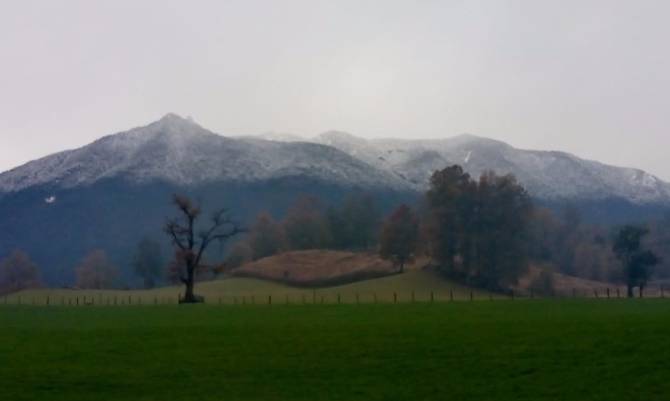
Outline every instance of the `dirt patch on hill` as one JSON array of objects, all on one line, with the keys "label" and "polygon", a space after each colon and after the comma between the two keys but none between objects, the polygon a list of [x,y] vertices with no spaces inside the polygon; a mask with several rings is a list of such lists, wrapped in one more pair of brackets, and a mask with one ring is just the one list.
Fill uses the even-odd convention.
[{"label": "dirt patch on hill", "polygon": [[[287,252],[258,260],[244,265],[232,272],[233,276],[252,277],[281,282],[299,286],[327,286],[341,284],[390,275],[397,273],[397,269],[388,261],[383,260],[375,253],[370,252],[364,253],[324,250],[308,250]],[[415,265],[411,265],[406,268],[415,268]]]}]

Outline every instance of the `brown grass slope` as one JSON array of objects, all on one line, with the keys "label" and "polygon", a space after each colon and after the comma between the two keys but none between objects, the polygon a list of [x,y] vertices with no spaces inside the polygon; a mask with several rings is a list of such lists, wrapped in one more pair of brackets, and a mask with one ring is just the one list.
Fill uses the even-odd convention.
[{"label": "brown grass slope", "polygon": [[[355,253],[351,252],[327,250],[306,250],[288,252],[264,258],[244,265],[232,272],[232,276],[243,277],[252,277],[261,279],[281,282],[296,286],[321,287],[349,283],[367,279],[382,277],[397,273],[397,269],[391,263],[380,258],[376,253],[368,252]],[[409,269],[414,269],[419,264],[409,265]]]}]

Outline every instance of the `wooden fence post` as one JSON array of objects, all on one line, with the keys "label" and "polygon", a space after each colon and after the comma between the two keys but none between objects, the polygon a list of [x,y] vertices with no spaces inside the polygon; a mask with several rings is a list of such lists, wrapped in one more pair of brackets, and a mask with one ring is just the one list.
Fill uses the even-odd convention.
[{"label": "wooden fence post", "polygon": [[393,300],[394,304],[397,303],[397,294],[395,291],[393,294]]},{"label": "wooden fence post", "polygon": [[272,297],[270,294],[268,297],[268,305],[271,305],[272,303]]},{"label": "wooden fence post", "polygon": [[432,290],[430,293],[430,302],[433,303],[434,301],[434,293]]},{"label": "wooden fence post", "polygon": [[606,295],[607,299],[610,299],[610,290],[608,286],[606,289]]},{"label": "wooden fence post", "polygon": [[453,303],[454,299],[453,289],[450,289],[450,301],[452,301]]},{"label": "wooden fence post", "polygon": [[341,295],[339,292],[337,295],[337,303],[340,304],[341,302]]}]

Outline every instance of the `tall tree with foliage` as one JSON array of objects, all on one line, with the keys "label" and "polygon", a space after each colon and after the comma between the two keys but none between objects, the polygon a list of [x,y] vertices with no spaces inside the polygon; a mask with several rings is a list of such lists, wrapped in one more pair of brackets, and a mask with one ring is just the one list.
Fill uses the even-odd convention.
[{"label": "tall tree with foliage", "polygon": [[642,242],[643,238],[650,232],[647,228],[630,225],[621,228],[618,232],[613,246],[613,250],[617,257],[622,263],[624,271],[624,277],[627,287],[627,297],[633,297],[633,287],[639,287],[639,295],[643,298],[643,291],[651,275],[653,267],[659,263],[659,258],[652,251],[644,249]]},{"label": "tall tree with foliage", "polygon": [[161,248],[159,243],[145,237],[138,245],[133,260],[133,265],[135,273],[143,280],[143,284],[145,289],[154,288],[156,281],[161,275],[164,265]]},{"label": "tall tree with foliage", "polygon": [[419,231],[419,221],[408,206],[403,204],[394,211],[392,213],[385,222],[383,226],[380,238],[380,256],[384,259],[391,260],[398,266],[401,273],[403,272],[405,264],[413,258],[416,250]]},{"label": "tall tree with foliage", "polygon": [[476,285],[494,289],[503,289],[514,283],[527,267],[526,233],[532,207],[528,194],[512,175],[499,176],[492,172],[488,172],[482,175],[479,181],[474,180],[457,165],[435,172],[431,178],[431,186],[427,194],[427,202],[429,210],[428,220],[426,224],[430,243],[429,251],[444,273],[451,277]]},{"label": "tall tree with foliage", "polygon": [[488,288],[502,289],[516,283],[517,279],[527,271],[528,264],[527,231],[531,213],[531,203],[528,194],[512,175],[499,176],[492,172],[486,172],[481,176],[477,186],[477,195],[474,200],[475,206],[471,209],[473,214],[470,242],[464,252],[472,262],[468,266],[475,269],[471,274],[475,283]]},{"label": "tall tree with foliage", "polygon": [[469,248],[465,245],[470,242],[471,232],[474,227],[472,220],[473,215],[474,197],[476,190],[476,185],[460,166],[455,165],[436,172],[431,176],[430,187],[426,195],[429,212],[425,225],[430,242],[429,253],[439,264],[442,271],[450,277],[466,279],[469,268],[462,253]]},{"label": "tall tree with foliage", "polygon": [[14,250],[9,256],[0,262],[0,294],[18,291],[29,288],[41,287],[41,281],[38,266],[31,260],[29,255],[23,251],[19,250]]},{"label": "tall tree with foliage", "polygon": [[218,243],[223,247],[226,241],[243,232],[242,227],[231,218],[228,209],[222,208],[211,214],[209,225],[205,228],[199,228],[198,223],[201,216],[201,207],[186,196],[174,195],[173,202],[179,212],[179,216],[168,221],[165,226],[164,230],[170,237],[176,250],[176,259],[184,267],[183,271],[179,271],[179,279],[185,286],[185,294],[180,303],[196,303],[205,301],[202,297],[196,296],[194,289],[196,271],[201,265],[205,252],[211,244]]}]

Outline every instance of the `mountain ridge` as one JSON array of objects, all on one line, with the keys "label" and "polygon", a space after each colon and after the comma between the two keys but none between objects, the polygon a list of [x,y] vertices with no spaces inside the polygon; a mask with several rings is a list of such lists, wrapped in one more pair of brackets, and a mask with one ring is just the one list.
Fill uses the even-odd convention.
[{"label": "mountain ridge", "polygon": [[[668,185],[639,170],[613,168],[558,152],[521,151],[503,143],[473,136],[456,137],[450,141],[430,140],[419,141],[391,139],[370,141],[339,133],[320,136],[320,141],[331,140],[331,145],[310,141],[277,141],[248,137],[226,137],[205,129],[193,121],[169,114],[153,123],[101,138],[83,147],[54,154],[28,163],[0,175],[0,258],[17,248],[25,250],[44,270],[45,281],[59,284],[72,278],[75,264],[92,249],[104,249],[130,279],[133,254],[138,241],[146,237],[157,239],[166,251],[171,249],[169,239],[160,234],[166,217],[175,214],[170,199],[173,194],[182,193],[203,202],[205,209],[226,206],[238,221],[250,223],[260,211],[267,211],[280,220],[301,194],[322,199],[324,207],[338,204],[356,191],[372,195],[383,215],[402,203],[417,205],[431,172],[458,163],[473,175],[491,167],[499,173],[514,172],[533,196],[553,191],[568,196],[585,211],[585,219],[611,224],[657,216],[670,210],[670,196],[658,197],[656,189]],[[634,205],[629,194],[612,191],[607,185],[612,179],[647,184],[652,192]],[[560,197],[550,197],[538,203],[557,208],[563,207]],[[536,163],[546,175],[531,173]],[[596,197],[585,196],[592,187],[596,188]],[[634,192],[641,185],[624,187]]]},{"label": "mountain ridge", "polygon": [[469,134],[442,139],[365,139],[346,132],[331,130],[307,139],[284,133],[255,136],[224,136],[204,128],[191,119],[169,113],[160,119],[147,125],[103,137],[83,147],[56,153],[30,162],[0,174],[0,196],[38,186],[70,188],[94,183],[106,178],[122,177],[139,184],[155,180],[187,186],[216,181],[250,182],[304,175],[352,187],[380,187],[421,192],[427,188],[430,176],[436,170],[458,163],[471,175],[477,177],[485,171],[492,170],[499,174],[514,174],[535,198],[551,201],[622,199],[635,204],[670,204],[670,184],[640,169],[614,166],[580,158],[567,152],[548,150],[528,150],[516,148],[502,141]]}]

